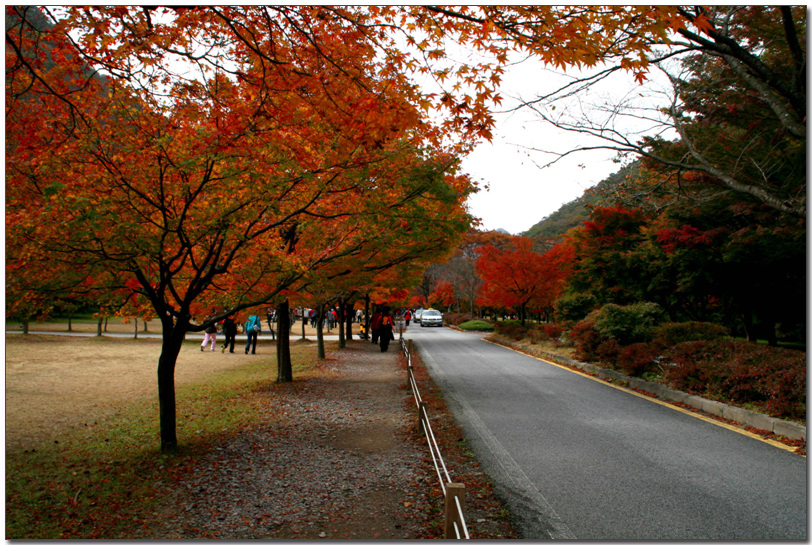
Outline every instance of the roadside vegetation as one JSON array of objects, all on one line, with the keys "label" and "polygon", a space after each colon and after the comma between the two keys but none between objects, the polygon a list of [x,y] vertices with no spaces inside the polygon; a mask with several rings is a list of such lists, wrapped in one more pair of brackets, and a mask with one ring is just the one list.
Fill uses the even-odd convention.
[{"label": "roadside vegetation", "polygon": [[582,320],[558,323],[522,323],[517,320],[495,322],[495,331],[507,339],[543,346],[544,350],[663,384],[678,390],[764,413],[771,416],[806,422],[806,353],[793,348],[773,347],[730,337],[724,327],[717,324],[702,322],[667,322],[661,310],[655,304],[609,305],[591,313]]}]

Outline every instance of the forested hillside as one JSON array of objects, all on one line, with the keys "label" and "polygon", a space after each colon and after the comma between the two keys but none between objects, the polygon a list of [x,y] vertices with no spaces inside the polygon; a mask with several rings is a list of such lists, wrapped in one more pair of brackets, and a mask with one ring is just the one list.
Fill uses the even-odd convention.
[{"label": "forested hillside", "polygon": [[539,242],[560,242],[564,234],[570,229],[580,225],[589,218],[589,207],[594,206],[614,204],[618,199],[618,185],[630,178],[634,178],[638,175],[639,167],[638,161],[624,167],[604,180],[594,187],[586,190],[582,196],[561,206],[557,211],[544,218],[521,235],[531,238]]}]

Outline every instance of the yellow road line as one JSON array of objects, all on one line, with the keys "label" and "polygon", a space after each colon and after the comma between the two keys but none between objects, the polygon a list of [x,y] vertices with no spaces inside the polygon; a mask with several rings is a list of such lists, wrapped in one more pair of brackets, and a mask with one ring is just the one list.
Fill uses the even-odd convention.
[{"label": "yellow road line", "polygon": [[487,342],[497,345],[555,366],[624,392],[682,413],[712,424],[716,425],[787,451],[794,452],[797,447],[790,446],[775,440],[765,438],[759,435],[738,427],[683,408],[673,404],[635,391],[629,388],[611,383],[598,377],[593,376],[582,370],[573,369],[569,367],[546,359],[487,339],[482,339]]}]

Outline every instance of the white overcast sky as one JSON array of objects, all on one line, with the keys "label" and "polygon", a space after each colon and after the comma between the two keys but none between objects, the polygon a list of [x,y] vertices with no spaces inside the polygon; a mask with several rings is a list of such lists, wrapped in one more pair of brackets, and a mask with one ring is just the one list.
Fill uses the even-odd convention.
[{"label": "white overcast sky", "polygon": [[[585,190],[595,185],[620,169],[621,165],[615,162],[616,152],[607,150],[585,151],[571,155],[546,168],[538,167],[551,159],[547,156],[527,151],[521,146],[559,150],[572,149],[586,143],[577,136],[560,130],[539,120],[532,112],[520,110],[509,114],[498,114],[493,140],[479,145],[462,163],[463,170],[476,180],[490,187],[469,198],[469,211],[481,220],[481,230],[503,229],[514,235],[522,233],[567,203],[581,196]],[[517,103],[509,97],[535,98],[539,93],[548,92],[557,87],[556,82],[564,81],[563,77],[543,69],[539,63],[524,62],[508,69],[503,82],[502,94],[505,99],[502,105],[505,110]],[[591,97],[624,96],[632,89],[637,95],[637,85],[628,74],[614,75]],[[657,74],[650,74],[654,80]]]},{"label": "white overcast sky", "polygon": [[[581,196],[585,190],[595,185],[619,169],[620,165],[613,162],[614,152],[604,151],[581,152],[563,159],[554,165],[541,169],[534,161],[534,157],[518,146],[534,141],[538,142],[551,141],[558,142],[571,136],[563,134],[526,115],[515,114],[511,117],[500,116],[492,142],[482,143],[462,162],[463,170],[484,187],[469,199],[469,211],[482,222],[481,229],[488,230],[503,229],[514,235],[524,232],[544,218],[557,210],[564,204]],[[544,161],[543,156],[536,156],[535,161]]]}]

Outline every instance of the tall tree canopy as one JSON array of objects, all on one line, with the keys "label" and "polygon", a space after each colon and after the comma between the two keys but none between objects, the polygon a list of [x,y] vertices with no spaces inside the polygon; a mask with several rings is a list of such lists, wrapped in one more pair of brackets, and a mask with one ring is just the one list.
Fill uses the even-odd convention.
[{"label": "tall tree canopy", "polygon": [[[230,313],[262,304],[305,279],[307,273],[346,257],[397,245],[415,253],[453,243],[453,232],[464,232],[470,221],[463,203],[473,188],[467,178],[452,175],[456,159],[440,149],[439,131],[425,120],[414,88],[352,25],[314,8],[244,8],[172,9],[88,7],[67,9],[47,20],[37,8],[9,8],[7,30],[6,143],[8,262],[7,273],[30,275],[42,256],[80,272],[81,281],[100,290],[128,290],[151,305],[163,325],[163,345],[158,367],[162,448],[176,448],[174,367],[185,333],[199,330]],[[381,217],[398,223],[387,231],[375,231]],[[444,218],[434,227],[423,218]]]},{"label": "tall tree canopy", "polygon": [[562,294],[569,271],[570,252],[563,245],[541,254],[533,250],[532,240],[525,237],[514,237],[509,247],[501,249],[489,244],[478,248],[479,257],[475,268],[481,275],[483,283],[481,290],[483,305],[517,309],[522,323],[525,323],[527,309],[550,309],[557,298]]}]

